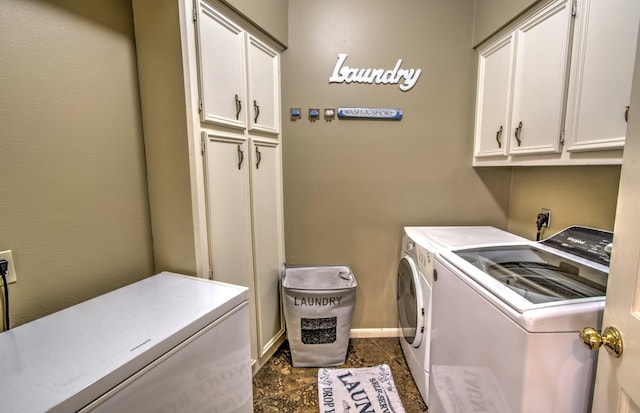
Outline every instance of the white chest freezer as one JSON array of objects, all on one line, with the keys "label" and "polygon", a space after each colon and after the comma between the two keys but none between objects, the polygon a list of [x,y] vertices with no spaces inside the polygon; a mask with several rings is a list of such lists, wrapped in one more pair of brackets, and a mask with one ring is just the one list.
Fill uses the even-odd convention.
[{"label": "white chest freezer", "polygon": [[8,412],[73,412],[77,411],[108,412],[252,412],[252,386],[247,288],[164,272],[0,334],[0,410]]}]

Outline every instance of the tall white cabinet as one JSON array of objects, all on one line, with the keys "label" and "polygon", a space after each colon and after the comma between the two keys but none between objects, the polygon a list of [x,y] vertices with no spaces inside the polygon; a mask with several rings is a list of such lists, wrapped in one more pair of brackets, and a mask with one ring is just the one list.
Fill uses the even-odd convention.
[{"label": "tall white cabinet", "polygon": [[[179,0],[173,1],[133,0],[134,17],[142,99],[143,121],[148,168],[152,220],[161,221],[154,228],[154,244],[157,237],[170,255],[172,246],[184,249],[185,241],[192,247],[198,276],[248,287],[252,341],[251,352],[255,372],[283,340],[284,328],[279,293],[279,280],[284,267],[284,230],[283,226],[279,46],[216,0]],[[172,241],[169,222],[174,220],[191,227],[192,238],[179,237]],[[184,192],[184,186],[188,187],[189,201],[186,205],[170,208],[164,202],[171,202],[171,193]],[[193,257],[179,255],[165,263],[168,269]]]}]

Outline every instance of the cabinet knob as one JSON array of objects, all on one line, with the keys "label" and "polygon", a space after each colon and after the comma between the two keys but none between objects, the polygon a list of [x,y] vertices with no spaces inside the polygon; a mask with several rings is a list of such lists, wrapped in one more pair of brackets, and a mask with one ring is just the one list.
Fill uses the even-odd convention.
[{"label": "cabinet knob", "polygon": [[520,121],[518,126],[519,127],[515,128],[515,137],[517,141],[518,146],[521,146],[521,139],[520,137],[523,125],[522,121]]}]

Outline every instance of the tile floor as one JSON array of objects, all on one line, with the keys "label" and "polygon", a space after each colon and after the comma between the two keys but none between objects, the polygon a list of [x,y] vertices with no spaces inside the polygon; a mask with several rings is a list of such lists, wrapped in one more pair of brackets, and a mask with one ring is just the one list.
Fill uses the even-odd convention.
[{"label": "tile floor", "polygon": [[[317,386],[317,368],[298,368],[292,367],[289,347],[286,340],[273,357],[262,368],[253,379],[253,389],[254,413],[270,413],[275,412],[298,413],[319,413]],[[398,338],[374,338],[372,339],[351,339],[346,362],[343,367],[367,367],[385,363],[390,366],[394,380],[404,406],[407,413],[428,412],[422,400],[404,359]]]}]

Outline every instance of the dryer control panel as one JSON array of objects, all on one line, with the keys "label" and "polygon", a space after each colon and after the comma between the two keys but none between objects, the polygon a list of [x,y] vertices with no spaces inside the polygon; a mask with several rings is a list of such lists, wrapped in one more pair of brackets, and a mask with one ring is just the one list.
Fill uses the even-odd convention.
[{"label": "dryer control panel", "polygon": [[417,264],[419,269],[427,280],[430,285],[434,284],[433,283],[433,266],[434,256],[433,252],[428,250],[418,245],[415,246]]},{"label": "dryer control panel", "polygon": [[433,283],[434,252],[423,247],[404,233],[402,240],[402,251],[411,257],[416,263],[418,269],[426,279],[431,286]]}]

